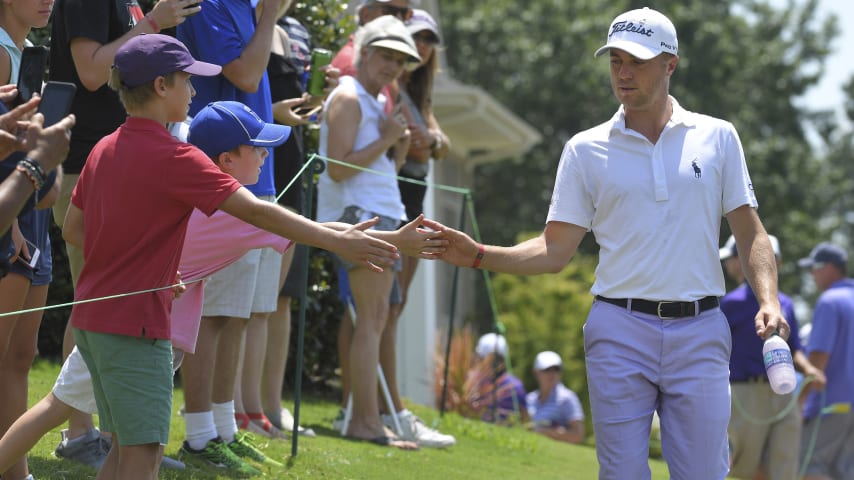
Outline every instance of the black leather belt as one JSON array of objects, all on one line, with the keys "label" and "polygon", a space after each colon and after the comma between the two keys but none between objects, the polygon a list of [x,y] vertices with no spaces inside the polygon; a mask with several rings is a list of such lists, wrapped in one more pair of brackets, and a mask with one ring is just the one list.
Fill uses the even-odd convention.
[{"label": "black leather belt", "polygon": [[[695,316],[702,312],[719,307],[719,301],[718,297],[712,296],[708,296],[701,299],[697,302],[663,301],[658,302],[640,299],[614,299],[597,295],[595,299],[608,303],[625,308],[629,308],[629,301],[631,300],[631,311],[654,315],[664,319],[678,318],[691,316]],[[699,306],[699,311],[694,307]]]}]

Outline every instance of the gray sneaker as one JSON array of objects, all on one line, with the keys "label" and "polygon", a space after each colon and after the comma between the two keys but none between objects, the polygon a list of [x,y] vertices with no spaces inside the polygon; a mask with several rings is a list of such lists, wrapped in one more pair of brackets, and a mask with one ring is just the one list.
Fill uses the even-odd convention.
[{"label": "gray sneaker", "polygon": [[184,470],[187,466],[181,461],[164,455],[161,460],[160,468],[163,469],[180,470]]},{"label": "gray sneaker", "polygon": [[73,439],[69,439],[67,430],[61,430],[61,440],[54,452],[57,457],[75,461],[89,466],[96,469],[100,469],[105,460],[110,448],[110,443],[108,439],[103,438],[98,430],[93,428],[83,435]]}]

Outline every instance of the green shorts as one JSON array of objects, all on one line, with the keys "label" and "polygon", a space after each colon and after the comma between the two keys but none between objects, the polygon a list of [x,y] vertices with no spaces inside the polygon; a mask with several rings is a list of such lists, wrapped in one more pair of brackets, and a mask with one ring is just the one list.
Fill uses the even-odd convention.
[{"label": "green shorts", "polygon": [[73,329],[76,343],[91,374],[101,430],[115,433],[121,446],[150,444],[154,443],[166,445],[169,439],[173,381],[171,342],[167,340],[156,340]]}]

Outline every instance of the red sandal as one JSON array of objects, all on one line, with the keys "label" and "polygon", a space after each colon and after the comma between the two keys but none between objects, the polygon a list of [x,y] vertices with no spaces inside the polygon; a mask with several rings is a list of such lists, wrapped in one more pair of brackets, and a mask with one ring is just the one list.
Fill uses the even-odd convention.
[{"label": "red sandal", "polygon": [[235,417],[238,423],[238,427],[243,430],[249,431],[268,438],[279,438],[283,439],[288,437],[284,433],[277,429],[263,413],[240,413],[236,412]]}]

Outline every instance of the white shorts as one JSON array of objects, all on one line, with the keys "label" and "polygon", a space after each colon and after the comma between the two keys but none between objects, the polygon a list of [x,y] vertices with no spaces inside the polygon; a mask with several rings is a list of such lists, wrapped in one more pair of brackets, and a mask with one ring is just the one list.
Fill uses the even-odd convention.
[{"label": "white shorts", "polygon": [[63,365],[52,392],[59,400],[78,410],[91,414],[97,414],[97,408],[90,373],[79,351],[75,346]]}]

